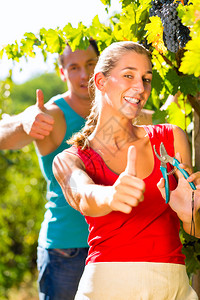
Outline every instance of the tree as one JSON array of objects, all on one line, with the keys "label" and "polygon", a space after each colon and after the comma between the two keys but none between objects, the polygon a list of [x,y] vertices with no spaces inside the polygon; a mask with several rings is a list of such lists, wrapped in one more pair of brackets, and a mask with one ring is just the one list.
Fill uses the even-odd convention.
[{"label": "tree", "polygon": [[[25,276],[33,280],[36,268],[36,259],[38,235],[43,217],[44,211],[46,187],[46,183],[40,171],[38,160],[33,144],[31,144],[18,151],[0,151],[0,191],[1,195],[0,206],[0,238],[1,242],[0,253],[0,299],[8,299],[9,289],[13,286],[19,286]],[[58,93],[63,93],[66,89],[65,85],[56,74],[45,74],[19,85],[14,84],[9,78],[4,82],[0,82],[1,88],[2,111],[11,114],[20,112],[28,106],[35,103],[35,92],[38,87],[42,87],[47,100],[48,99]],[[11,94],[9,91],[12,85]]]}]

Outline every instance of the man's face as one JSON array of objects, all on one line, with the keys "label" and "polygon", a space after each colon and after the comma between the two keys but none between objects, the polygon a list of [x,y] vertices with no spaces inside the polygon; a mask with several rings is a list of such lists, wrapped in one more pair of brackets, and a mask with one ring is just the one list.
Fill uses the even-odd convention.
[{"label": "man's face", "polygon": [[63,62],[62,73],[62,77],[66,82],[67,80],[68,89],[71,93],[73,96],[73,94],[81,98],[85,99],[89,99],[88,86],[88,82],[94,70],[97,60],[97,55],[93,47],[90,45],[87,50],[77,50],[73,53],[68,45],[64,51],[63,55],[64,57]]}]

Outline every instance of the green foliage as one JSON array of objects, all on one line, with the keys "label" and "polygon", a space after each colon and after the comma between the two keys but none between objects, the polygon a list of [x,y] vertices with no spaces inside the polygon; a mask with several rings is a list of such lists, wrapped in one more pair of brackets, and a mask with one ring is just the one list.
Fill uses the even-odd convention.
[{"label": "green foliage", "polygon": [[96,39],[98,46],[98,47],[101,52],[105,48],[113,42],[111,41],[115,41],[114,38],[111,27],[100,23],[98,16],[95,16],[92,22],[92,26],[90,28],[90,33],[92,37]]},{"label": "green foliage", "polygon": [[[19,62],[19,58],[23,57],[22,56],[22,53],[20,51],[19,46],[17,41],[15,41],[15,44],[7,44],[9,45],[5,46],[4,51],[5,51],[8,58],[9,60],[10,58]],[[3,51],[2,50],[1,55],[3,55]]]},{"label": "green foliage", "polygon": [[51,53],[61,53],[63,50],[65,46],[65,42],[64,40],[62,31],[58,29],[52,30],[54,29],[45,30],[47,29],[43,28],[40,31],[40,36],[41,42],[38,42],[39,47],[40,47]]},{"label": "green foliage", "polygon": [[144,38],[145,31],[144,29],[146,24],[148,20],[148,10],[150,6],[150,0],[146,0],[145,2],[144,0],[141,6],[139,1],[133,1],[132,0],[130,4],[123,5],[123,8],[119,18],[119,22],[115,24],[113,30],[113,34],[116,40],[117,41],[130,40],[137,41],[141,42]]},{"label": "green foliage", "polygon": [[106,7],[105,9],[108,13],[108,10],[111,4],[111,0],[100,0]]},{"label": "green foliage", "polygon": [[186,265],[186,269],[189,276],[194,273],[196,273],[196,271],[200,269],[200,239],[194,238],[196,237],[191,236],[186,233],[185,232],[181,226],[180,237],[183,245],[183,249],[182,251],[183,253],[186,257],[185,261]]},{"label": "green foliage", "polygon": [[156,110],[152,117],[153,121],[153,124],[165,123],[167,118],[167,113],[166,111]]},{"label": "green foliage", "polygon": [[11,73],[10,71],[10,76],[5,79],[5,80],[0,82],[0,116],[2,116],[2,113],[7,112],[8,112],[11,99],[10,98],[10,90],[12,89],[13,83],[11,77]]},{"label": "green foliage", "polygon": [[[0,238],[1,242],[0,253],[0,299],[8,299],[8,293],[11,287],[20,285],[24,277],[30,277],[35,274],[36,266],[36,259],[38,235],[43,218],[46,192],[46,183],[40,170],[36,153],[33,144],[31,144],[18,151],[0,151],[0,191],[1,195],[0,206]],[[35,90],[42,87],[46,100],[59,93],[66,91],[66,86],[56,74],[44,74],[20,85],[15,85],[10,78],[0,83],[1,88],[0,91],[0,107],[4,113],[13,114],[35,103]]]},{"label": "green foliage", "polygon": [[150,17],[150,22],[147,24],[146,24],[145,28],[147,31],[146,35],[148,43],[152,43],[152,44],[155,48],[157,50],[161,53],[165,53],[167,52],[167,48],[164,45],[163,38],[163,28],[161,20],[158,16],[152,16],[154,17]]},{"label": "green foliage", "polygon": [[85,26],[80,22],[78,25],[78,27],[76,30],[72,28],[69,30],[68,26],[66,31],[66,26],[63,30],[63,31],[65,34],[65,39],[68,40],[69,43],[71,47],[72,51],[74,51],[79,48],[80,49],[86,49],[89,45],[89,40],[90,36],[88,28]]},{"label": "green foliage", "polygon": [[188,75],[194,74],[195,77],[199,77],[200,75],[200,66],[198,62],[200,61],[200,37],[197,37],[188,42],[186,46],[186,50],[188,50],[185,54],[182,60],[182,65],[181,63],[180,71],[186,74],[190,74]]},{"label": "green foliage", "polygon": [[33,50],[33,46],[35,45],[39,45],[40,43],[39,41],[33,33],[25,33],[24,36],[26,38],[21,40],[21,45],[20,50],[21,48],[22,53],[26,53],[27,55],[27,56],[31,57],[35,57],[35,52]]},{"label": "green foliage", "polygon": [[101,0],[101,2],[105,5],[106,5],[110,6],[111,4],[111,0]]},{"label": "green foliage", "polygon": [[185,6],[184,9],[179,6],[179,15],[182,20],[183,24],[189,27],[190,31],[191,40],[187,43],[186,48],[185,46],[186,51],[182,60],[180,71],[184,73],[185,74],[194,74],[195,78],[200,76],[200,4],[199,0],[192,0],[194,1],[190,1],[191,5]]},{"label": "green foliage", "polygon": [[180,127],[186,131],[187,129],[187,128],[191,122],[191,119],[189,117],[185,117],[185,111],[179,108],[177,104],[176,103],[172,103],[168,106],[167,110],[168,116],[167,114],[167,119],[168,123],[176,125]]},{"label": "green foliage", "polygon": [[46,185],[39,168],[37,159],[33,145],[25,147],[22,151],[1,151],[0,154],[1,195],[0,208],[0,238],[1,242],[0,253],[0,299],[6,299],[8,291],[13,285],[18,286],[27,272],[31,274],[36,267],[36,252],[38,235],[44,211]]},{"label": "green foliage", "polygon": [[22,84],[14,84],[11,90],[11,97],[13,100],[13,106],[9,108],[12,110],[8,112],[11,114],[16,114],[20,112],[27,107],[36,103],[36,90],[41,88],[44,94],[45,100],[47,102],[50,98],[59,93],[62,93],[66,91],[66,83],[65,83],[60,79],[56,73],[46,73],[48,74],[43,74],[28,81]]}]

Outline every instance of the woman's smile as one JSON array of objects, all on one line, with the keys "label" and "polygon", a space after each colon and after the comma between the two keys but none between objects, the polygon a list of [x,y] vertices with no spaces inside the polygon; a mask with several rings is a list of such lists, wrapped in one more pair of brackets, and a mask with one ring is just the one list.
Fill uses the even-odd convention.
[{"label": "woman's smile", "polygon": [[125,96],[123,97],[126,102],[133,104],[139,104],[141,100],[138,98],[127,96]]}]

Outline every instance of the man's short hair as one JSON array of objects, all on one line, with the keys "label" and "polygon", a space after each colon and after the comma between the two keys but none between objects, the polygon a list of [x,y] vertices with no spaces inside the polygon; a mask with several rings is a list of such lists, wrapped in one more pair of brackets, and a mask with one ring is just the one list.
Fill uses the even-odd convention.
[{"label": "man's short hair", "polygon": [[[97,55],[98,57],[100,53],[101,52],[99,52],[96,40],[95,40],[91,38],[89,40],[90,45],[92,46],[94,50]],[[64,67],[64,54],[60,54],[62,55],[59,55],[58,60],[59,65],[63,67]],[[67,43],[69,42],[66,42],[66,46],[70,46],[69,47],[71,46]]]}]

